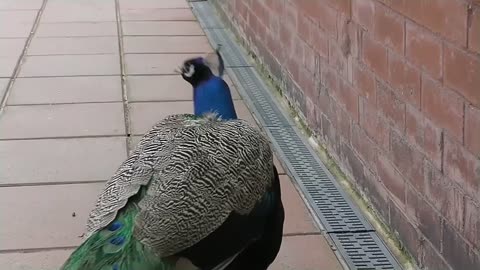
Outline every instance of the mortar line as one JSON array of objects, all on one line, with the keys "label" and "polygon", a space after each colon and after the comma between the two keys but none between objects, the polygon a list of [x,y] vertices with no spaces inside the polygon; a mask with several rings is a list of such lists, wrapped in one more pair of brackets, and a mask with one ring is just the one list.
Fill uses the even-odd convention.
[{"label": "mortar line", "polygon": [[42,15],[48,0],[43,0],[41,7],[38,11],[28,37],[23,48],[22,52],[19,57],[15,66],[12,74],[6,87],[5,92],[1,98],[0,103],[0,114],[2,113],[6,105],[7,100],[12,88],[14,82],[20,71],[20,68],[29,46],[34,36],[39,24]]},{"label": "mortar line", "polygon": [[131,136],[130,116],[129,112],[128,97],[126,81],[125,64],[124,52],[123,39],[123,34],[122,21],[120,11],[120,5],[119,0],[115,0],[116,21],[117,27],[118,41],[118,45],[120,61],[121,84],[122,88],[122,97],[124,112],[125,129],[127,136],[126,143],[126,147],[127,153],[130,153],[132,143]]}]

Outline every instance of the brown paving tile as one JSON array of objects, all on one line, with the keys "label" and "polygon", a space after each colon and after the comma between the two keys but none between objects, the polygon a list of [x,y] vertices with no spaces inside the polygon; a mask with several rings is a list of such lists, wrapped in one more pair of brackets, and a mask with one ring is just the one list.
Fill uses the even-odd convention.
[{"label": "brown paving tile", "polygon": [[159,74],[166,74],[175,75],[174,70],[183,63],[186,59],[199,56],[198,54],[128,54],[125,55],[126,73],[129,75]]},{"label": "brown paving tile", "polygon": [[173,9],[155,8],[151,9],[121,9],[120,12],[122,21],[142,21],[159,20],[178,21],[176,20],[185,21],[195,21],[196,19],[190,8],[177,8]]},{"label": "brown paving tile", "polygon": [[31,28],[32,30],[33,23],[14,23],[16,24],[8,23],[3,23],[3,25],[0,21],[0,38],[27,38],[30,34]]},{"label": "brown paving tile", "polygon": [[0,39],[0,57],[19,57],[21,54],[25,46],[26,39],[24,38],[18,38],[14,39]]},{"label": "brown paving tile", "polygon": [[13,10],[40,9],[42,5],[43,0],[3,0],[1,1],[0,2],[0,10]]},{"label": "brown paving tile", "polygon": [[[172,114],[183,113],[193,113],[193,101],[176,101],[174,102],[150,102],[134,103],[130,104],[130,111],[132,131],[133,135],[142,135],[148,131],[152,126],[167,116]],[[236,109],[238,117],[245,120],[254,125],[257,126],[255,120],[241,100],[235,100],[234,105]],[[1,127],[1,121],[0,123],[0,129]]]},{"label": "brown paving tile", "polygon": [[69,137],[71,136],[116,135],[121,135],[125,134],[125,129],[123,107],[122,103],[103,103],[93,104],[48,105],[18,106],[7,106],[0,117],[0,139],[23,138]]},{"label": "brown paving tile", "polygon": [[16,64],[17,66],[18,57],[0,57],[0,77],[11,77],[15,68]]},{"label": "brown paving tile", "polygon": [[274,163],[277,169],[277,171],[279,175],[286,174],[286,172],[282,165],[281,164],[277,155],[274,155]]},{"label": "brown paving tile", "polygon": [[84,8],[107,9],[115,9],[115,0],[100,0],[102,1],[94,0],[86,0],[76,1],[54,0],[48,0],[47,4],[46,9],[80,9]]},{"label": "brown paving tile", "polygon": [[6,253],[0,254],[0,265],[2,265],[2,270],[49,270],[58,269],[65,261],[72,252],[74,250],[72,249],[60,250],[51,250],[35,252],[21,253],[23,252],[15,253]]},{"label": "brown paving tile", "polygon": [[122,9],[143,8],[147,9],[156,8],[189,8],[187,1],[181,0],[164,0],[160,1],[156,0],[138,0],[134,1],[126,0],[120,0],[120,8]]},{"label": "brown paving tile", "polygon": [[285,211],[285,215],[284,234],[291,234],[314,233],[319,232],[319,231],[314,224],[314,222],[302,199],[288,176],[284,175],[280,175],[281,186],[282,194],[282,200],[284,207]]},{"label": "brown paving tile", "polygon": [[0,187],[0,220],[7,221],[3,223],[0,232],[1,250],[58,247],[79,245],[82,240],[79,236],[84,232],[86,220],[90,211],[93,207],[99,193],[105,183],[94,183],[90,184],[78,184],[22,187]]},{"label": "brown paving tile", "polygon": [[125,53],[200,53],[198,54],[213,52],[213,50],[205,36],[129,36],[124,38],[124,49]]},{"label": "brown paving tile", "polygon": [[43,23],[39,24],[35,34],[36,37],[83,37],[106,36],[117,36],[117,27],[116,22],[87,22],[75,23],[72,22],[68,23]]},{"label": "brown paving tile", "polygon": [[14,253],[10,253],[0,254],[0,264],[3,270],[47,270],[58,269],[64,262],[68,257],[73,250],[70,249],[60,250],[50,250],[44,251],[23,253],[23,252]]},{"label": "brown paving tile", "polygon": [[343,269],[324,237],[320,235],[311,235],[307,236],[294,236],[284,237],[280,251],[276,259],[269,269],[274,270],[318,270],[322,269],[331,270],[341,270]]},{"label": "brown paving tile", "polygon": [[[87,22],[116,21],[116,17],[115,8],[77,7],[73,5],[71,1],[63,1],[69,6],[63,7],[59,7],[47,6],[44,11],[40,21],[42,23],[49,23],[80,22]],[[96,2],[102,2],[101,0]]]},{"label": "brown paving tile", "polygon": [[[159,76],[127,76],[127,88],[129,101],[183,101],[192,100],[193,94],[192,86],[185,81],[183,79],[180,75],[163,75]],[[224,79],[230,87],[233,99],[240,99],[240,95],[229,78],[225,75]]]},{"label": "brown paving tile", "polygon": [[56,76],[94,75],[120,75],[120,70],[119,55],[57,55],[55,56],[27,56],[23,61],[19,77]]},{"label": "brown paving tile", "polygon": [[0,184],[5,185],[32,183],[64,183],[76,181],[97,181],[108,180],[114,173],[126,158],[126,148],[125,137],[100,137],[98,138],[45,139],[39,140],[22,140],[0,141],[0,163],[3,170],[0,170]]},{"label": "brown paving tile", "polygon": [[142,135],[152,128],[152,126],[167,116],[172,114],[185,113],[193,113],[193,102],[189,101],[180,101],[178,102],[156,102],[134,103],[130,104],[130,116],[131,120],[132,134],[137,135]]},{"label": "brown paving tile", "polygon": [[36,18],[38,11],[36,10],[0,10],[0,25],[8,25],[8,27],[12,27],[14,24],[18,24],[29,23],[32,25]]},{"label": "brown paving tile", "polygon": [[194,21],[128,21],[122,23],[123,35],[173,35],[177,36],[186,35],[205,35],[203,31],[198,22]]},{"label": "brown paving tile", "polygon": [[64,37],[62,38],[34,38],[31,42],[26,55],[44,55],[67,54],[119,54],[118,37]]},{"label": "brown paving tile", "polygon": [[18,104],[44,104],[67,103],[92,102],[103,102],[122,101],[122,89],[120,76],[95,76],[91,77],[56,77],[34,78],[17,78],[12,88],[7,105]]},{"label": "brown paving tile", "polygon": [[0,99],[2,99],[4,94],[6,90],[7,84],[8,86],[9,79],[0,79]]}]

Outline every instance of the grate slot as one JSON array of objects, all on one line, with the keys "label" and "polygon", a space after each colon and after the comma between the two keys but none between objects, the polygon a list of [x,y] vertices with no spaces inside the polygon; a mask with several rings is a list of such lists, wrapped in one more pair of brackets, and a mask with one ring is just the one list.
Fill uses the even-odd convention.
[{"label": "grate slot", "polygon": [[261,78],[253,67],[248,63],[245,51],[233,41],[226,29],[214,23],[205,22],[204,16],[216,16],[209,2],[190,3],[193,7],[201,6],[195,14],[199,19],[212,45],[222,44],[223,56],[230,76],[238,88],[242,96],[256,117],[265,128],[265,132],[271,139],[273,145],[279,155],[284,161],[289,173],[298,184],[315,213],[348,265],[352,269],[402,269],[383,242],[376,234],[373,227],[364,217],[357,207],[348,197],[307,142],[303,139],[301,134],[276,101]]}]

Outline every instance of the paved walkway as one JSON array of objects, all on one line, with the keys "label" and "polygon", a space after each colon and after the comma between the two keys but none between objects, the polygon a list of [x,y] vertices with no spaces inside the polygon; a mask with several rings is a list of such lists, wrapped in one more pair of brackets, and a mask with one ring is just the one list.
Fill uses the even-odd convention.
[{"label": "paved walkway", "polygon": [[[111,176],[138,140],[154,123],[168,114],[192,111],[191,88],[172,70],[186,58],[213,50],[184,0],[120,0],[117,8],[114,0],[84,0],[80,1],[48,0],[44,6],[42,0],[1,0],[0,5],[0,99],[6,92],[8,97],[0,115],[0,269],[5,270],[33,269],[38,270],[55,270],[79,243],[87,216],[105,180]],[[285,237],[281,252],[272,269],[341,269],[336,257],[314,224],[302,200],[289,178],[282,170],[283,199],[286,209]],[[255,121],[228,78],[233,91],[240,117]],[[15,71],[16,77],[9,90],[5,89]],[[118,38],[117,26],[124,33]],[[117,12],[122,20],[119,26]],[[16,67],[21,57],[21,65]]]}]

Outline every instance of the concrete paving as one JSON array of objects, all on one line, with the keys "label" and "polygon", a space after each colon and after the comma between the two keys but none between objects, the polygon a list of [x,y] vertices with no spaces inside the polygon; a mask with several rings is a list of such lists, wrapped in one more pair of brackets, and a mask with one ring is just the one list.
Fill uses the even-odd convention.
[{"label": "concrete paving", "polygon": [[[172,71],[186,58],[213,51],[185,0],[117,0],[88,0],[76,1],[54,0],[1,0],[0,5],[0,98],[8,93],[0,114],[0,269],[5,270],[33,269],[38,270],[57,269],[74,248],[80,244],[87,217],[103,184],[115,171],[144,133],[157,121],[169,114],[192,112],[191,87]],[[276,160],[280,169],[286,218],[284,242],[279,255],[271,269],[297,269],[302,270],[325,269],[342,269],[329,245],[316,227],[304,203],[292,182]],[[240,117],[256,124],[232,82],[227,76]],[[12,78],[12,84],[6,89]]]}]

